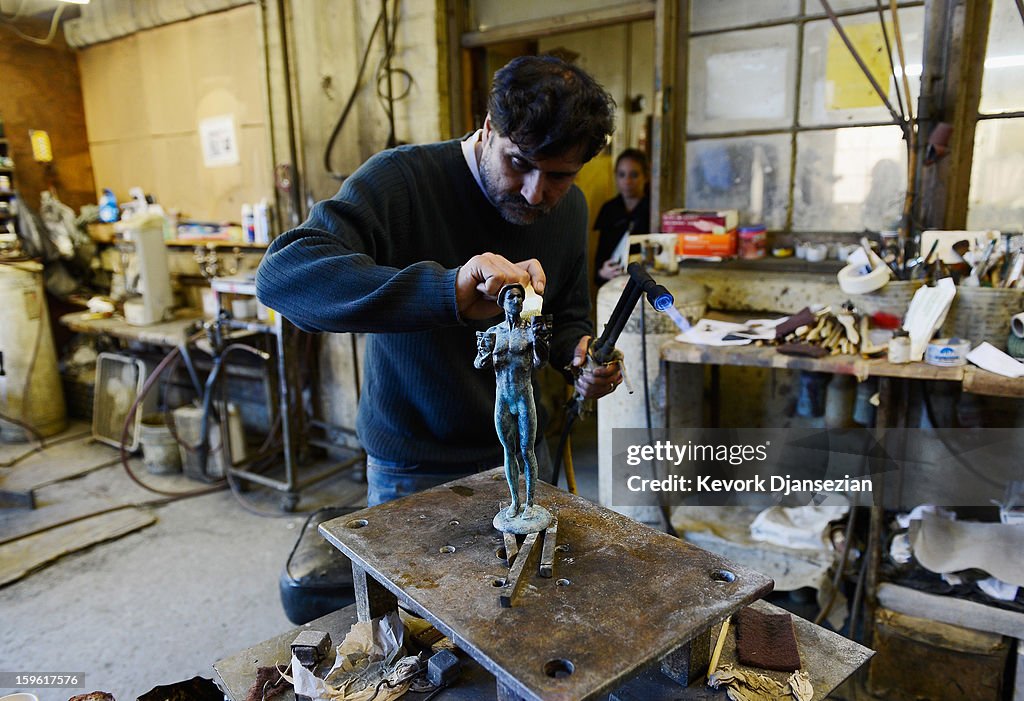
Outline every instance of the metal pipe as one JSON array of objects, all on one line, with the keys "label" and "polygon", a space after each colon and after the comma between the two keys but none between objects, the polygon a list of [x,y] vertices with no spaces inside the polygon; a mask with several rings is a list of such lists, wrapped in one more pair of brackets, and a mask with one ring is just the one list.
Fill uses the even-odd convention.
[{"label": "metal pipe", "polygon": [[186,343],[182,342],[179,346],[179,354],[185,365],[193,385],[193,387],[197,395],[201,395],[203,391],[203,385],[199,378]]},{"label": "metal pipe", "polygon": [[287,374],[287,368],[285,360],[285,346],[283,318],[279,313],[275,318],[276,333],[277,361],[279,393],[279,410],[281,415],[282,437],[284,448],[286,491],[291,492],[296,491],[295,483],[291,420],[289,409],[289,396]]}]

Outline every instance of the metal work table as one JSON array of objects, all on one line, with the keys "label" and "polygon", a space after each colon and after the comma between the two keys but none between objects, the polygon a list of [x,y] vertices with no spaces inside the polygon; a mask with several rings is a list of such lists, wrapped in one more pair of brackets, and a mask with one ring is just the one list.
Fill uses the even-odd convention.
[{"label": "metal work table", "polygon": [[[276,373],[278,413],[286,419],[281,422],[282,432],[283,480],[237,466],[228,467],[233,477],[262,485],[281,492],[280,506],[283,511],[293,511],[298,504],[301,490],[364,461],[362,451],[346,449],[350,455],[327,470],[321,470],[304,478],[299,478],[301,444],[305,442],[331,448],[341,447],[305,436],[310,426],[304,425],[300,399],[295,396],[299,365],[288,360],[285,336],[286,321],[276,313],[272,321],[236,320],[221,316],[220,322],[226,326],[225,341],[232,341],[256,334],[268,334],[273,337],[276,351]],[[120,316],[98,317],[87,312],[76,312],[60,316],[60,322],[75,332],[97,335],[104,334],[126,341],[152,344],[167,347],[175,347],[185,343],[192,328],[204,319],[201,311],[187,308],[175,311],[173,320],[142,326],[130,325]],[[255,278],[213,278],[211,285],[219,309],[223,311],[222,296],[226,294],[255,296]],[[197,341],[196,346],[208,354],[214,353],[210,341],[204,338]],[[312,420],[313,427],[323,429],[327,424]],[[340,427],[329,427],[353,433],[351,429]],[[246,369],[239,365],[235,370],[241,373]],[[261,377],[265,371],[257,371],[255,377]]]},{"label": "metal work table", "polygon": [[569,547],[556,558],[554,578],[531,577],[521,601],[511,608],[500,608],[497,589],[506,573],[497,551],[503,542],[490,523],[500,501],[509,497],[503,470],[498,468],[321,524],[321,533],[352,560],[360,621],[394,610],[398,601],[436,626],[496,678],[499,699],[576,700],[599,698],[644,668],[683,648],[679,665],[689,665],[687,644],[735,611],[770,592],[773,584],[768,578],[545,483],[538,484],[537,499],[558,518],[559,542]]},{"label": "metal work table", "polygon": [[[769,614],[781,610],[757,599],[772,589],[768,578],[546,484],[538,485],[539,499],[559,517],[559,542],[570,547],[557,555],[554,578],[539,578],[534,570],[522,600],[513,608],[500,608],[494,583],[507,573],[496,552],[503,542],[490,523],[499,500],[508,496],[503,471],[499,468],[321,524],[321,532],[353,560],[358,603],[215,663],[219,683],[231,701],[243,700],[259,666],[288,664],[290,643],[304,627],[329,632],[336,647],[354,621],[384,614],[398,603],[429,620],[471,657],[456,685],[437,694],[437,701],[478,701],[497,698],[680,701],[726,697],[699,684],[684,688],[664,676],[657,665],[664,658],[678,663],[681,647],[687,661],[701,656],[696,647],[690,659],[688,643],[699,638],[707,650],[715,625],[748,603]],[[815,688],[814,701],[825,698],[871,656],[868,649],[800,618],[792,618],[803,665]],[[733,661],[735,644],[730,633],[721,664]],[[572,668],[569,676],[550,676],[544,670]]]}]

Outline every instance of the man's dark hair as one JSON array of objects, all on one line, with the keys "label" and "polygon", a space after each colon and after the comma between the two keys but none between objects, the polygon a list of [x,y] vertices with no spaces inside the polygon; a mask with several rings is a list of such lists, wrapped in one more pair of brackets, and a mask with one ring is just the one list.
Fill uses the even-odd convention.
[{"label": "man's dark hair", "polygon": [[528,157],[557,157],[579,149],[583,162],[589,161],[603,149],[614,129],[614,115],[615,103],[611,95],[585,71],[554,56],[547,55],[517,57],[495,73],[488,103],[491,124],[498,134],[508,138]]},{"label": "man's dark hair", "polygon": [[615,164],[616,171],[622,160],[628,159],[632,160],[639,165],[645,176],[649,176],[649,167],[648,158],[645,152],[635,148],[627,148],[620,153],[616,159]]}]

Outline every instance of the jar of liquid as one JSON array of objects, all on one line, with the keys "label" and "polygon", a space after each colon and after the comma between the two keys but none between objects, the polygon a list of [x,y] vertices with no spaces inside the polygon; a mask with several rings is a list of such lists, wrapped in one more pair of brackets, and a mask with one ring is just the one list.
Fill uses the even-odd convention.
[{"label": "jar of liquid", "polygon": [[888,345],[888,362],[895,364],[902,364],[910,362],[911,346],[910,338],[907,332],[902,330],[898,330],[894,334]]}]

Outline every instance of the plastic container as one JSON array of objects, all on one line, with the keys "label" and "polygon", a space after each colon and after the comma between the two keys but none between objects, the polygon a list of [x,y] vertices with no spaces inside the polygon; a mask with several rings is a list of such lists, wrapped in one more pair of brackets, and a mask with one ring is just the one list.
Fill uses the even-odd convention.
[{"label": "plastic container", "polygon": [[928,364],[943,367],[959,367],[967,364],[967,355],[971,348],[970,342],[957,338],[937,339],[928,344],[923,360]]},{"label": "plastic container", "polygon": [[903,330],[897,330],[888,344],[888,362],[894,364],[902,364],[910,362],[911,344],[909,334]]},{"label": "plastic container", "polygon": [[269,204],[265,198],[253,206],[254,233],[253,242],[260,244],[268,244],[270,239],[269,232]]},{"label": "plastic container", "polygon": [[[65,405],[43,282],[43,265],[32,261],[0,263],[0,353],[3,359],[3,372],[0,376],[0,414],[32,427],[40,436],[47,437],[58,433],[66,427]],[[0,442],[26,442],[31,435],[16,423],[0,420]]]},{"label": "plastic container", "polygon": [[250,203],[244,203],[241,208],[241,224],[245,241],[248,243],[254,243],[256,240],[255,219],[254,208]]},{"label": "plastic container", "polygon": [[738,254],[741,259],[757,259],[764,258],[767,253],[767,234],[764,226],[750,226],[748,227],[741,227],[738,231]]},{"label": "plastic container", "polygon": [[140,425],[139,434],[145,468],[152,474],[172,474],[181,472],[182,468],[181,457],[177,441],[165,423],[162,415],[145,416]]},{"label": "plastic container", "polygon": [[101,222],[108,223],[118,222],[120,216],[120,212],[117,199],[112,190],[105,188],[99,202],[99,218]]}]

